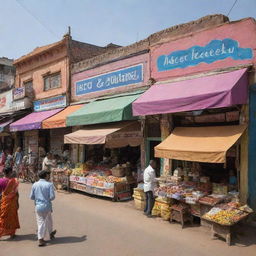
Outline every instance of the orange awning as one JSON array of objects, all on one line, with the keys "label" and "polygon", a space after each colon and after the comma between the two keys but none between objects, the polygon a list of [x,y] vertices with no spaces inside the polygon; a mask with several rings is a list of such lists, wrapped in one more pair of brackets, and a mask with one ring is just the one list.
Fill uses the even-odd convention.
[{"label": "orange awning", "polygon": [[166,158],[180,160],[201,162],[218,163],[222,163],[226,162],[226,153],[237,141],[245,130],[247,126],[243,125],[236,125],[232,126],[226,126],[204,127],[179,127],[175,128],[171,135],[167,138],[161,143],[155,147],[155,156],[161,158]]},{"label": "orange awning", "polygon": [[80,104],[82,105],[76,105],[70,106],[66,108],[62,111],[51,117],[47,119],[42,122],[42,128],[44,129],[57,128],[66,127],[66,120],[67,116],[81,108],[84,105]]}]

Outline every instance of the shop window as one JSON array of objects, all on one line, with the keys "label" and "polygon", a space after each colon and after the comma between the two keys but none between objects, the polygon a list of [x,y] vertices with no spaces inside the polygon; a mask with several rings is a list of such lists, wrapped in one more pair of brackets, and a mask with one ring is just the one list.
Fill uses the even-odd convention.
[{"label": "shop window", "polygon": [[61,87],[61,73],[59,72],[57,73],[56,73],[44,76],[44,91]]}]

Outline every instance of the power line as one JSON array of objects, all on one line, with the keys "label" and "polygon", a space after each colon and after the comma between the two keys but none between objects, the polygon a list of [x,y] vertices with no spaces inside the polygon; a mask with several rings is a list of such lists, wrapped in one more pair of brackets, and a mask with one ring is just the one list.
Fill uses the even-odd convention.
[{"label": "power line", "polygon": [[238,0],[235,0],[227,15],[228,17],[236,4]]},{"label": "power line", "polygon": [[17,4],[22,8],[31,16],[42,26],[50,33],[56,37],[57,38],[58,38],[58,34],[57,36],[54,31],[53,31],[49,28],[42,22],[28,9],[27,9],[25,5],[20,2],[21,1],[16,0]]}]

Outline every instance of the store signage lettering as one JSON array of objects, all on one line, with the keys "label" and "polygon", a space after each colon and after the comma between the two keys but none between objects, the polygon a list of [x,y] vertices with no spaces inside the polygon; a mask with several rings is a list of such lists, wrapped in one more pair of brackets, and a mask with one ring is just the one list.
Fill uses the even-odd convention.
[{"label": "store signage lettering", "polygon": [[75,84],[76,95],[78,96],[83,95],[94,92],[106,90],[111,89],[118,87],[125,86],[132,84],[136,84],[142,82],[143,80],[143,66],[144,65],[141,64],[127,68],[122,69],[112,72],[93,77],[79,81],[78,80]]},{"label": "store signage lettering", "polygon": [[21,88],[17,88],[13,89],[13,98],[14,100],[21,99],[25,97],[25,88],[23,87],[19,87]]},{"label": "store signage lettering", "polygon": [[191,66],[195,66],[201,63],[205,63],[210,64],[214,62],[228,58],[232,58],[234,60],[244,60],[253,58],[253,52],[251,48],[243,48],[239,47],[238,41],[228,38],[222,40],[213,40],[203,47],[199,46],[194,46],[188,49],[171,52],[169,55],[162,55],[157,58],[157,67],[159,72],[164,71],[180,68],[185,68]]},{"label": "store signage lettering", "polygon": [[34,111],[41,111],[53,109],[64,107],[67,105],[66,96],[59,96],[51,98],[35,101],[34,104]]}]

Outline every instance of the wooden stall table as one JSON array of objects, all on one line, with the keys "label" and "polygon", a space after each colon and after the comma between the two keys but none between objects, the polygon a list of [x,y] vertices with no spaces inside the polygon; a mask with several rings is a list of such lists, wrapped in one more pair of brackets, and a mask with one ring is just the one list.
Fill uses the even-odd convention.
[{"label": "wooden stall table", "polygon": [[218,224],[220,223],[215,222],[203,217],[202,218],[207,221],[211,223],[211,237],[214,238],[215,238],[215,236],[221,237],[221,238],[225,239],[226,243],[230,246],[231,244],[231,240],[234,233],[235,227],[238,223],[245,219],[249,216],[249,213],[247,213],[236,222],[232,224],[228,225]]},{"label": "wooden stall table", "polygon": [[189,207],[185,206],[177,205],[173,205],[170,210],[171,210],[170,219],[171,224],[174,220],[181,223],[183,229],[184,227],[185,222],[190,221],[191,224],[193,224],[193,217],[190,213],[189,211]]}]

